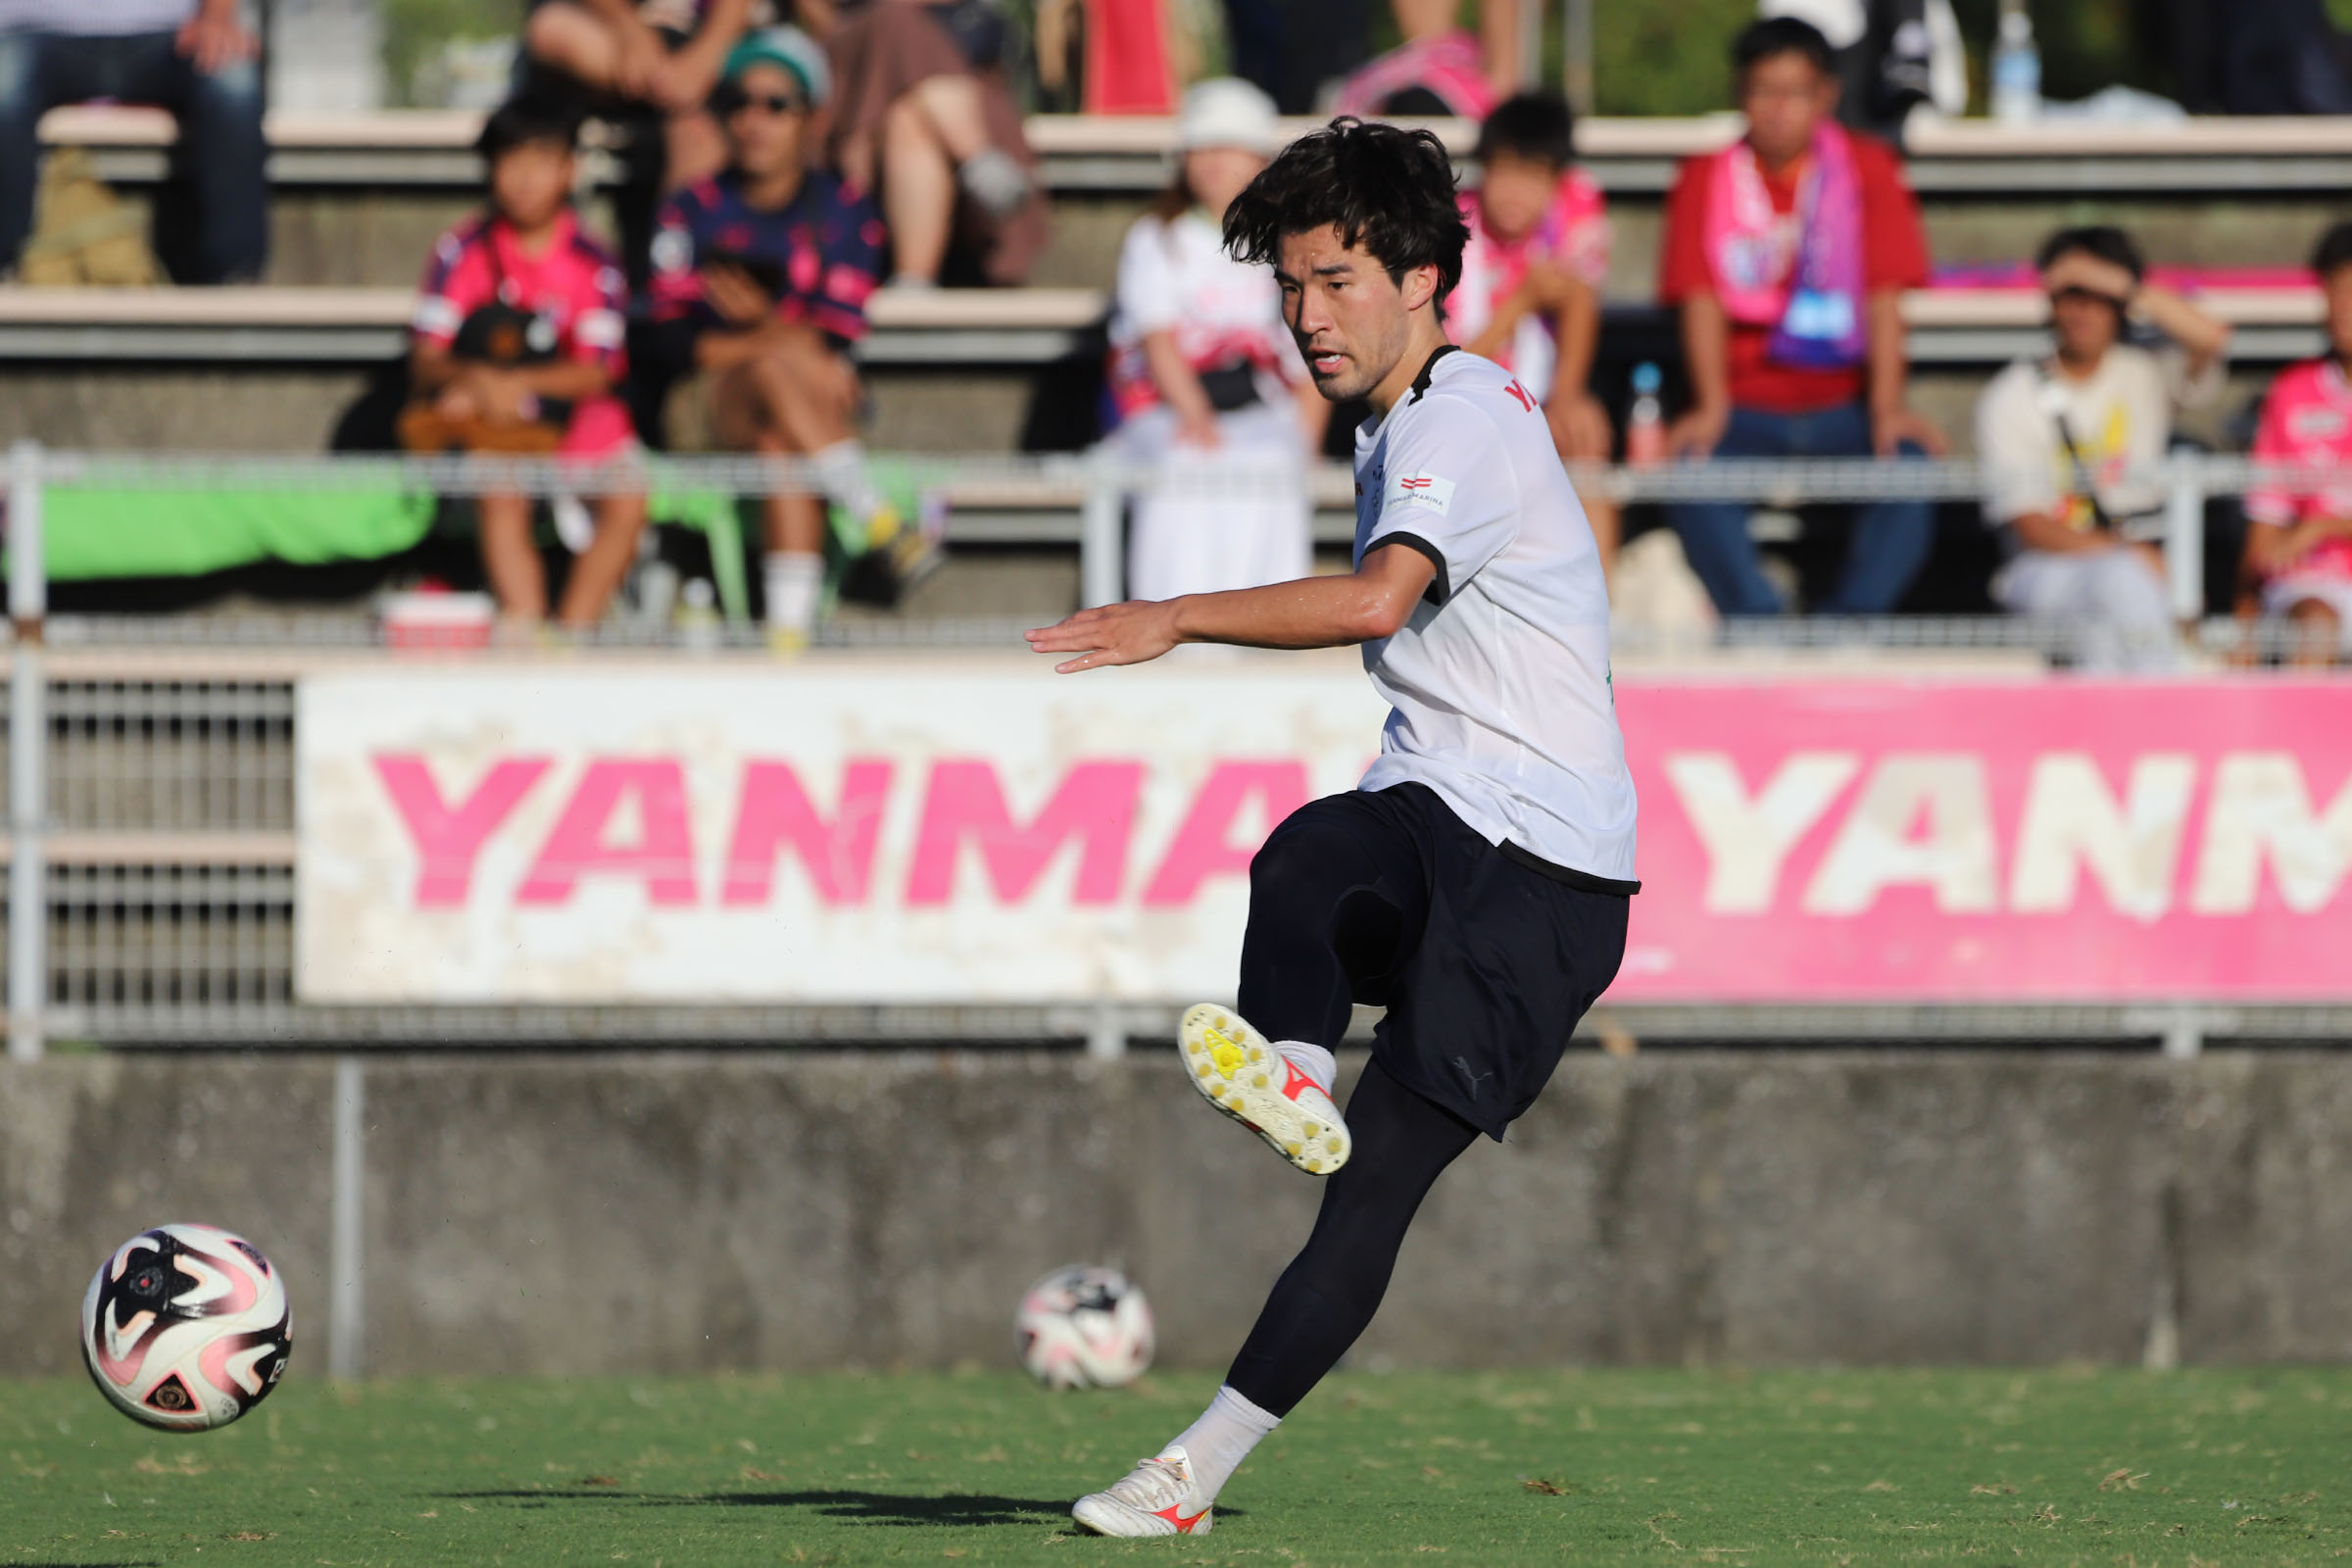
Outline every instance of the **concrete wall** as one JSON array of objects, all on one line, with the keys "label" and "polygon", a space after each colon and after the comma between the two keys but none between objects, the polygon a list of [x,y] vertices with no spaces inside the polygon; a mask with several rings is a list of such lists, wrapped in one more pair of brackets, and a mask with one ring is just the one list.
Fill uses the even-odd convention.
[{"label": "concrete wall", "polygon": [[[1836,1054],[1757,1053],[1610,1058],[1579,1053],[1506,1146],[1480,1145],[1441,1184],[1408,1245],[1389,1303],[1358,1351],[1371,1364],[1602,1362],[2137,1362],[2154,1336],[2195,1362],[2341,1358],[2352,1345],[2352,1060],[2319,1054],[2229,1054],[2190,1062],[2066,1054]],[[1193,1102],[1165,1054],[1102,1065],[1064,1054],[380,1059],[368,1068],[367,1365],[380,1374],[1000,1363],[1017,1292],[1044,1268],[1082,1257],[1123,1263],[1152,1293],[1170,1363],[1220,1363],[1310,1221],[1316,1191]],[[89,1270],[122,1238],[161,1219],[199,1218],[244,1230],[280,1263],[293,1287],[303,1366],[323,1367],[331,1065],[316,1057],[67,1057],[0,1070],[0,1372],[59,1372],[74,1364],[74,1312]]]}]

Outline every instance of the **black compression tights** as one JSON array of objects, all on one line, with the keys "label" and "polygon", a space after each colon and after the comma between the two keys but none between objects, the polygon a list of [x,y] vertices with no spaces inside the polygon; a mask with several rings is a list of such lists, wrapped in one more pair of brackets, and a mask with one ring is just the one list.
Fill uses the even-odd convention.
[{"label": "black compression tights", "polygon": [[1422,1200],[1438,1177],[1477,1137],[1476,1129],[1392,1078],[1375,1060],[1368,1064],[1345,1110],[1354,1149],[1346,1166],[1327,1180],[1321,1208],[1309,1239],[1277,1282],[1254,1327],[1233,1363],[1226,1382],[1271,1415],[1287,1416],[1368,1327],[1387,1289],[1402,1240]]}]

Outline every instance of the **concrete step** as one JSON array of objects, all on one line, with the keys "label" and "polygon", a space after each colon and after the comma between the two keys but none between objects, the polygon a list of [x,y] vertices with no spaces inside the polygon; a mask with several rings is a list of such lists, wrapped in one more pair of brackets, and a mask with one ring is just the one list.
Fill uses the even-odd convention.
[{"label": "concrete step", "polygon": [[[1943,264],[2008,263],[2028,258],[2042,236],[2063,222],[2109,221],[2133,229],[2153,258],[2182,267],[2292,266],[2338,212],[2336,195],[2352,182],[2352,119],[2192,120],[2176,126],[2018,128],[1961,121],[1922,129],[1909,162],[1936,258]],[[273,282],[298,285],[409,286],[417,274],[433,238],[472,207],[480,175],[470,147],[479,118],[462,111],[394,111],[364,115],[273,115]],[[1100,286],[1110,278],[1120,235],[1167,177],[1168,122],[1039,116],[1030,126],[1055,205],[1055,235],[1031,281],[1048,286]],[[1608,287],[1611,298],[1645,301],[1654,287],[1660,205],[1679,160],[1737,133],[1733,118],[1586,121],[1578,131],[1586,162],[1609,195],[1617,241]],[[101,175],[142,204],[162,175],[172,129],[169,118],[148,109],[88,108],[54,111],[42,125],[51,144],[91,147]],[[616,168],[607,149],[592,146],[587,163],[592,214],[609,228],[602,199]],[[1456,150],[1466,150],[1473,130],[1463,122],[1430,122]]]}]

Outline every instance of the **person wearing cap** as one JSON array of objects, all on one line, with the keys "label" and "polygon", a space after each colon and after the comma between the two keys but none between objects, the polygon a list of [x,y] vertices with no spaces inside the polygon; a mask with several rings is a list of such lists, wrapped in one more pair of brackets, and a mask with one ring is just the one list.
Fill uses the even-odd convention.
[{"label": "person wearing cap", "polygon": [[1183,99],[1177,129],[1179,160],[1173,183],[1129,230],[1121,249],[1110,336],[1109,386],[1120,424],[1113,438],[1120,456],[1137,465],[1164,466],[1165,475],[1137,498],[1128,559],[1130,595],[1152,600],[1284,581],[1308,574],[1311,557],[1306,474],[1313,445],[1320,441],[1326,405],[1309,384],[1281,312],[1281,293],[1269,270],[1234,262],[1224,249],[1222,223],[1226,207],[1266,165],[1283,140],[1272,100],[1250,83],[1224,77],[1196,84]]},{"label": "person wearing cap", "polygon": [[807,459],[821,493],[786,490],[766,497],[764,590],[771,640],[784,652],[807,644],[821,596],[825,501],[839,507],[851,524],[854,548],[879,553],[875,569],[856,574],[887,597],[935,558],[935,546],[907,528],[876,489],[856,430],[863,394],[848,351],[866,331],[865,306],[879,279],[886,240],[879,213],[865,194],[835,174],[808,167],[810,116],[825,103],[830,80],[823,52],[795,27],[770,27],[749,32],[729,55],[713,104],[728,139],[729,161],[721,172],[679,191],[664,204],[652,244],[652,317],[661,358],[686,376],[670,392],[666,421],[676,445],[714,444],[722,449]]},{"label": "person wearing cap", "polygon": [[[428,263],[412,318],[411,386],[416,398],[399,421],[404,446],[423,454],[459,451],[548,454],[590,462],[611,462],[636,450],[635,428],[616,391],[623,378],[627,288],[616,257],[582,229],[572,205],[577,121],[561,107],[514,100],[488,116],[478,143],[487,170],[488,207],[439,237]],[[564,586],[557,618],[579,630],[598,623],[632,564],[647,512],[643,494],[614,492],[596,498],[588,530],[571,522],[584,509],[570,497],[557,502],[559,532],[581,542]],[[515,492],[484,494],[476,502],[483,565],[504,620],[519,630],[533,627],[548,614],[546,571],[534,536],[531,498]]]},{"label": "person wearing cap", "polygon": [[647,105],[662,117],[664,188],[675,189],[711,173],[724,163],[724,142],[706,106],[729,53],[751,23],[757,0],[532,0],[520,34],[523,55],[532,72],[519,91],[542,96],[547,74],[587,90],[586,112],[600,115],[635,105]]}]

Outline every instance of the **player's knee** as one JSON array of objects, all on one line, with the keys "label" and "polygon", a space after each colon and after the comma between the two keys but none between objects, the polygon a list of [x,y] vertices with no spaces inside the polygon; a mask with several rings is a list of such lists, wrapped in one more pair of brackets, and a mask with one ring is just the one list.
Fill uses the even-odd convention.
[{"label": "player's knee", "polygon": [[1251,859],[1250,872],[1253,899],[1290,900],[1321,882],[1350,849],[1347,836],[1334,828],[1310,821],[1288,821],[1278,826]]}]

